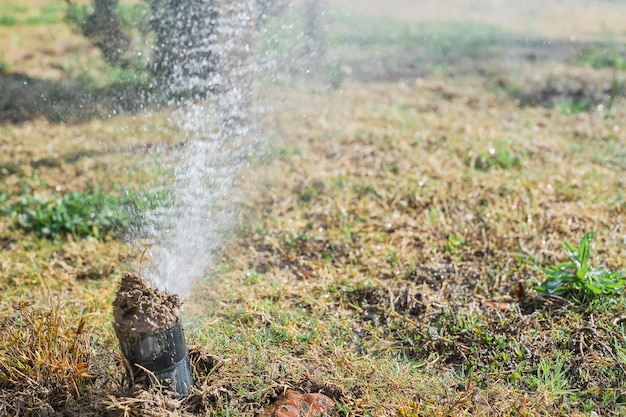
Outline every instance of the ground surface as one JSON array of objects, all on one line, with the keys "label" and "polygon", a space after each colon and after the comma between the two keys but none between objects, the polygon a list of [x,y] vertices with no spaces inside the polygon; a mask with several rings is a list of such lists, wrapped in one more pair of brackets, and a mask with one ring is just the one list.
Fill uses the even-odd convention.
[{"label": "ground surface", "polygon": [[[46,239],[20,229],[15,215],[0,216],[0,288],[1,292],[0,413],[45,415],[254,415],[286,389],[324,393],[337,403],[332,415],[618,415],[626,412],[626,301],[623,295],[596,297],[539,297],[532,288],[547,277],[541,268],[566,260],[561,248],[565,239],[576,246],[585,232],[596,231],[590,262],[617,271],[626,268],[625,187],[626,173],[626,108],[624,98],[624,3],[619,1],[569,2],[451,2],[443,9],[438,2],[357,2],[329,1],[327,61],[304,80],[301,68],[291,68],[278,84],[259,77],[259,102],[270,103],[260,119],[262,141],[239,178],[232,200],[241,212],[240,221],[212,269],[185,301],[183,313],[197,384],[191,396],[179,401],[157,390],[129,386],[112,328],[112,303],[122,274],[141,269],[142,248],[112,238],[68,236]],[[0,26],[2,72],[0,76],[0,190],[8,201],[100,187],[114,194],[120,184],[138,191],[160,174],[152,151],[180,143],[165,108],[142,113],[118,98],[133,93],[108,71],[96,50],[62,23],[63,1],[0,2],[0,15],[15,19]]]},{"label": "ground surface", "polygon": [[626,5],[620,1],[588,1],[582,0],[560,1],[547,3],[539,0],[533,0],[521,2],[510,0],[480,1],[454,0],[447,2],[445,8],[436,0],[421,1],[417,4],[410,0],[402,0],[386,3],[376,0],[353,1],[339,0],[328,0],[331,9],[339,11],[348,11],[353,14],[384,19],[387,18],[414,23],[425,22],[447,22],[451,21],[485,23],[496,25],[530,36],[542,36],[554,40],[596,39],[609,34],[622,38],[626,35],[622,20],[618,17],[626,10]]}]

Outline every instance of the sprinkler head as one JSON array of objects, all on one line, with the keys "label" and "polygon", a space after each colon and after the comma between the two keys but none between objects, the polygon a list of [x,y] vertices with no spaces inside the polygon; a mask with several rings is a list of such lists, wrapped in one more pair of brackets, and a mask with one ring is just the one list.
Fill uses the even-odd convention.
[{"label": "sprinkler head", "polygon": [[147,287],[144,279],[137,274],[127,273],[123,278],[114,303],[114,326],[127,367],[133,380],[146,376],[150,384],[170,384],[178,394],[184,396],[189,394],[189,387],[194,384],[183,330],[179,318],[180,301],[178,296]]}]

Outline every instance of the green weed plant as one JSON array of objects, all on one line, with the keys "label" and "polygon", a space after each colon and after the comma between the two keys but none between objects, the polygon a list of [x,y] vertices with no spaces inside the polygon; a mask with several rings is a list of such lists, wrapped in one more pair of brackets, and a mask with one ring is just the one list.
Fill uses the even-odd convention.
[{"label": "green weed plant", "polygon": [[477,170],[486,172],[495,169],[511,170],[521,168],[522,164],[520,156],[509,149],[510,145],[507,143],[497,143],[494,147],[490,148],[489,151],[479,153],[475,158],[467,157],[464,160],[465,164]]},{"label": "green weed plant", "polygon": [[[162,195],[150,195],[129,190],[122,190],[121,195],[108,194],[102,189],[89,189],[83,192],[74,191],[66,194],[53,194],[46,198],[39,197],[28,191],[13,202],[5,201],[0,207],[0,214],[14,218],[15,226],[28,232],[33,232],[37,237],[52,239],[68,235],[80,238],[91,236],[101,239],[105,239],[112,234],[118,234],[135,226],[137,222],[141,222],[142,214],[152,208],[162,199]],[[6,196],[0,199],[0,203],[6,200]]]},{"label": "green weed plant", "polygon": [[570,294],[580,301],[586,301],[601,295],[620,294],[626,285],[626,278],[621,271],[611,271],[604,267],[593,267],[590,262],[591,255],[590,246],[596,234],[592,231],[585,234],[580,240],[578,249],[565,239],[563,250],[569,260],[542,269],[548,278],[534,289],[540,296],[561,296]]}]

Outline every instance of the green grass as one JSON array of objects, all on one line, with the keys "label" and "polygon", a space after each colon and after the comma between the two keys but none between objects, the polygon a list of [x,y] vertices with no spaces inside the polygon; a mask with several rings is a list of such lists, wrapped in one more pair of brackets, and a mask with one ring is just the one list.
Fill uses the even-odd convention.
[{"label": "green grass", "polygon": [[564,115],[568,116],[583,113],[588,111],[591,107],[590,103],[583,99],[578,100],[569,98],[564,98],[557,101],[556,105]]},{"label": "green grass", "polygon": [[609,42],[599,42],[594,47],[588,48],[582,51],[578,59],[578,62],[583,64],[590,65],[595,68],[614,68],[620,70],[626,70],[626,48],[623,43]]},{"label": "green grass", "polygon": [[611,42],[599,42],[596,46],[587,49],[581,52],[578,62],[586,65],[590,65],[595,68],[610,68],[614,71],[609,92],[610,97],[607,103],[606,108],[609,114],[615,104],[619,99],[624,97],[626,89],[626,81],[624,80],[626,68],[626,48],[623,43]]},{"label": "green grass", "polygon": [[0,16],[0,26],[5,26],[10,27],[14,26],[18,24],[18,20],[15,18],[11,16]]},{"label": "green grass", "polygon": [[62,23],[64,21],[65,7],[61,5],[50,5],[41,7],[36,15],[29,14],[30,9],[14,4],[6,4],[1,6],[0,7],[0,26],[13,27],[20,25],[33,26],[38,26]]},{"label": "green grass", "polygon": [[572,396],[576,394],[577,390],[569,388],[569,382],[567,376],[570,370],[566,363],[565,358],[557,357],[554,363],[551,359],[541,359],[537,368],[537,375],[530,378],[530,386],[533,388],[549,401],[556,404],[560,401],[563,402],[562,397]]},{"label": "green grass", "polygon": [[444,56],[463,54],[469,56],[480,56],[487,53],[490,46],[511,42],[514,38],[498,27],[485,24],[461,23],[429,23],[411,24],[389,19],[370,19],[348,15],[332,14],[329,21],[330,33],[329,44],[336,47],[341,46],[352,46],[367,50],[385,51],[397,48],[403,48],[416,46]]},{"label": "green grass", "polygon": [[30,9],[27,7],[21,6],[17,4],[9,3],[2,3],[4,4],[0,4],[0,12],[9,14],[20,14],[27,13]]},{"label": "green grass", "polygon": [[489,171],[497,168],[505,170],[509,170],[519,168],[522,166],[522,160],[520,156],[509,148],[513,147],[509,141],[499,141],[486,152],[481,152],[476,155],[471,155],[465,158],[465,163],[469,166],[477,170],[484,171]]},{"label": "green grass", "polygon": [[[0,57],[0,74],[4,73],[9,72],[11,67],[10,63],[1,58],[1,55]],[[0,174],[1,176],[1,172],[0,170]]]},{"label": "green grass", "polygon": [[13,27],[19,24],[20,20],[24,14],[28,12],[29,8],[25,7],[15,4],[0,4],[0,26]]}]

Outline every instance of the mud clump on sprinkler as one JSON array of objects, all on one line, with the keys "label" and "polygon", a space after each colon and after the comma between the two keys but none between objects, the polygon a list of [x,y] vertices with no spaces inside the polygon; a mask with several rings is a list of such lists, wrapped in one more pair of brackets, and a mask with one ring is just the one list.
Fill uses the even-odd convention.
[{"label": "mud clump on sprinkler", "polygon": [[173,326],[179,319],[181,303],[177,295],[148,287],[146,281],[140,275],[132,273],[126,273],[123,277],[113,305],[116,330],[140,332],[154,332],[155,330]]},{"label": "mud clump on sprinkler", "polygon": [[132,378],[137,381],[147,373],[149,383],[171,384],[179,395],[187,395],[193,382],[187,349],[183,331],[179,318],[181,302],[177,295],[151,288],[139,274],[126,273],[123,277],[113,305],[114,309],[114,326],[120,345],[121,350],[125,358]]}]

